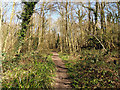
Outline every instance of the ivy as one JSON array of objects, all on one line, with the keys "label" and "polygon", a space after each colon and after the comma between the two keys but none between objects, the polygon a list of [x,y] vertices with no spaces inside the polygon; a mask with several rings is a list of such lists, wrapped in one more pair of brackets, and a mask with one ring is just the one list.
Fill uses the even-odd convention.
[{"label": "ivy", "polygon": [[[22,2],[24,5],[24,9],[21,15],[22,22],[21,25],[21,29],[19,33],[18,34],[18,40],[19,44],[17,46],[17,50],[18,50],[20,46],[24,44],[24,39],[26,35],[27,29],[28,31],[30,19],[32,15],[34,12],[34,8],[37,2]],[[19,53],[19,52],[18,51],[18,53]]]}]

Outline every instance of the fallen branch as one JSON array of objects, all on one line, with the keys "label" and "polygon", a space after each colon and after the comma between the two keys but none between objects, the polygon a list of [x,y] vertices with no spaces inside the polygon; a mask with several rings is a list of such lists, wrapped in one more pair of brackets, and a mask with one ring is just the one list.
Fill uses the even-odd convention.
[{"label": "fallen branch", "polygon": [[98,38],[94,35],[93,35],[96,39],[102,46],[105,51],[107,51],[104,46]]}]

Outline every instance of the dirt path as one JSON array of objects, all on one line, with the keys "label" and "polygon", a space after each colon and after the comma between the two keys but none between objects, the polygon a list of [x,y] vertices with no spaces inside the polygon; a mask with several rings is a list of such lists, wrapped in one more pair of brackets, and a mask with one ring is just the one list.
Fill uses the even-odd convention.
[{"label": "dirt path", "polygon": [[57,68],[56,73],[56,77],[54,78],[55,82],[54,84],[54,88],[71,88],[70,84],[70,80],[68,78],[67,72],[67,68],[65,68],[64,64],[60,58],[58,57],[58,53],[54,52],[52,52],[53,54],[52,58],[56,66],[56,70]]}]

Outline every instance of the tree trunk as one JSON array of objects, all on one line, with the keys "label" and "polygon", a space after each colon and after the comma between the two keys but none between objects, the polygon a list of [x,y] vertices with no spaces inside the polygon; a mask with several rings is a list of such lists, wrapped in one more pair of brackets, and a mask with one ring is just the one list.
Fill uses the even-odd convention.
[{"label": "tree trunk", "polygon": [[[11,46],[13,44],[12,35],[13,32],[12,31],[11,26],[10,28],[14,14],[15,1],[14,3],[13,1],[12,13],[11,14],[9,26],[9,29],[11,29]],[[7,30],[7,34],[5,39],[3,51],[5,52],[6,50],[7,45],[7,41],[9,37],[9,30]]]},{"label": "tree trunk", "polygon": [[104,8],[104,4],[105,3],[101,2],[101,29],[103,32],[104,35],[105,33],[105,21]]},{"label": "tree trunk", "polygon": [[66,19],[65,28],[66,31],[65,32],[65,41],[66,39],[65,43],[67,44],[65,46],[67,49],[68,45],[68,2],[66,2],[66,8],[65,6],[66,10],[66,15],[65,13],[66,17],[65,15]]},{"label": "tree trunk", "polygon": [[[89,35],[91,32],[91,12],[90,9],[88,14],[89,22],[88,31],[90,32]],[[91,7],[90,0],[89,2],[89,9]]]},{"label": "tree trunk", "polygon": [[0,90],[2,87],[2,83],[1,85],[2,77],[2,72],[3,74],[2,69],[2,42],[3,44],[2,39],[2,32],[1,28],[2,20],[2,4],[0,0]]},{"label": "tree trunk", "polygon": [[[119,29],[120,27],[120,22],[119,24],[120,20],[120,17],[118,17],[118,48],[119,60],[118,59],[119,63],[120,66],[120,31]],[[118,15],[120,15],[120,0],[118,3]],[[120,75],[120,67],[119,68],[118,73],[119,71],[119,77]]]},{"label": "tree trunk", "polygon": [[[30,19],[34,11],[34,8],[37,2],[21,2],[25,4],[24,7],[24,9],[21,16],[22,20],[21,27],[22,25],[22,30],[21,28],[20,33],[18,39],[19,43],[17,47],[17,51],[18,49],[17,53],[19,54],[21,50],[23,45],[24,45],[24,39],[26,35],[26,33],[28,29],[29,25],[28,27],[30,20]],[[21,53],[22,53],[22,52],[21,51]]]},{"label": "tree trunk", "polygon": [[96,24],[97,26],[98,18],[98,0],[96,0],[96,9],[94,13],[95,17],[95,33],[94,31],[93,36],[96,32],[97,33],[98,28],[97,28]]}]

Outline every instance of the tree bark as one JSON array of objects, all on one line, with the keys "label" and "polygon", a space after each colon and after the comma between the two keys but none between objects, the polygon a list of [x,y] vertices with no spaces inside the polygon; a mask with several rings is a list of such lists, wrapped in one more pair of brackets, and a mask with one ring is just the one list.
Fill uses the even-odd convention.
[{"label": "tree bark", "polygon": [[20,33],[18,39],[19,43],[17,47],[17,53],[19,54],[21,50],[23,45],[24,45],[24,39],[26,35],[26,33],[28,29],[29,25],[28,27],[30,20],[30,19],[34,11],[34,8],[37,2],[21,2],[25,4],[24,7],[24,9],[21,16],[22,20],[21,27],[22,25],[22,30],[21,28]]},{"label": "tree bark", "polygon": [[[12,11],[10,19],[9,28],[10,29],[11,29],[11,46],[13,44],[12,35],[13,32],[12,31],[11,27],[10,26],[12,22],[14,14],[15,1],[14,3],[13,1]],[[5,52],[6,50],[7,45],[7,41],[9,37],[8,33],[9,35],[9,30],[7,30],[7,34],[5,39],[3,51]]]},{"label": "tree bark", "polygon": [[0,0],[0,90],[2,87],[2,83],[1,85],[2,77],[2,72],[3,74],[2,69],[2,42],[3,44],[2,39],[2,32],[1,28],[2,20],[2,2]]},{"label": "tree bark", "polygon": [[[118,62],[119,60],[119,66],[120,64],[120,32],[119,27],[120,29],[120,22],[119,24],[120,20],[120,17],[118,17],[118,53],[119,57],[118,55],[119,59]],[[120,15],[120,0],[118,3],[118,15]],[[119,73],[119,78],[120,76],[120,66],[118,71]]]},{"label": "tree bark", "polygon": [[[89,20],[89,24],[88,29],[91,34],[91,11],[89,10],[88,16]],[[91,7],[90,0],[89,2],[89,9]]]}]

